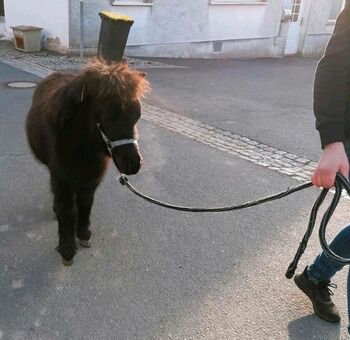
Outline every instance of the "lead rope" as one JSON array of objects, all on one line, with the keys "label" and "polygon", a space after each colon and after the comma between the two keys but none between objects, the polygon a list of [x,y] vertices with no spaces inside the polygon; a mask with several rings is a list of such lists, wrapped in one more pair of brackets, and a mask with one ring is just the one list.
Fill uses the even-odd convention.
[{"label": "lead rope", "polygon": [[[194,207],[180,206],[167,203],[153,198],[136,189],[129,181],[126,175],[122,174],[119,178],[119,182],[126,187],[132,192],[138,196],[151,203],[174,210],[189,212],[219,212],[239,210],[283,198],[291,194],[308,188],[312,186],[312,182],[307,182],[295,187],[289,188],[285,191],[256,200],[237,205],[211,208]],[[347,192],[350,197],[350,185],[348,180],[338,172],[337,174],[335,184],[335,193],[332,200],[321,221],[319,231],[319,237],[321,246],[324,251],[330,258],[343,264],[350,264],[350,260],[337,255],[329,247],[326,241],[326,228],[331,217],[339,202],[343,187]],[[285,275],[289,279],[293,277],[299,261],[307,246],[308,241],[313,231],[318,212],[319,209],[328,193],[329,189],[323,189],[319,196],[316,200],[311,211],[310,217],[307,229],[304,235],[292,262],[290,264]]]}]

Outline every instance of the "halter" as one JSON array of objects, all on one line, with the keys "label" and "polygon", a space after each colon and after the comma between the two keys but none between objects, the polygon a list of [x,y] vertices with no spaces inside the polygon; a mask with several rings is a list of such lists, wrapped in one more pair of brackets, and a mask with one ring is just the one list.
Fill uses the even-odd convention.
[{"label": "halter", "polygon": [[129,144],[133,144],[137,145],[138,143],[136,138],[122,139],[112,141],[105,135],[100,127],[100,124],[97,124],[97,127],[100,132],[103,139],[111,156],[112,156],[112,150],[117,147],[120,146]]}]

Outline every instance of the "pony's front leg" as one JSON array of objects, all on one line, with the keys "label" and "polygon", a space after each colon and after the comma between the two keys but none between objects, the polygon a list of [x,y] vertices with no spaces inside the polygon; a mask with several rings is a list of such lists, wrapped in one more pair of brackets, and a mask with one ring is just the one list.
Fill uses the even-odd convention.
[{"label": "pony's front leg", "polygon": [[54,203],[54,207],[57,217],[59,226],[58,230],[59,236],[59,244],[57,248],[58,251],[62,257],[62,261],[64,265],[68,266],[72,264],[74,256],[76,252],[75,236],[77,220],[77,210],[74,197],[74,192],[72,188],[68,185],[59,181],[53,181]]},{"label": "pony's front leg", "polygon": [[93,202],[94,198],[94,194],[97,186],[98,185],[95,184],[84,187],[77,189],[76,201],[78,212],[77,237],[81,245],[86,248],[91,247],[91,231],[89,230],[90,222],[90,215]]}]

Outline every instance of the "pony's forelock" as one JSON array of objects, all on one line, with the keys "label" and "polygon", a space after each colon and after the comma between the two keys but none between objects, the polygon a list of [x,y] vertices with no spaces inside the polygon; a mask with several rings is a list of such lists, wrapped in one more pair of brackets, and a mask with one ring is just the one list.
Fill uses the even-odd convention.
[{"label": "pony's forelock", "polygon": [[129,67],[127,63],[123,61],[119,62],[112,62],[108,63],[97,58],[92,58],[83,68],[80,72],[79,76],[83,77],[88,74],[93,75],[97,77],[96,82],[93,87],[94,91],[93,95],[95,100],[99,100],[107,98],[111,96],[117,96],[122,106],[126,106],[130,102],[140,99],[150,88],[149,83],[146,78],[145,74]]}]

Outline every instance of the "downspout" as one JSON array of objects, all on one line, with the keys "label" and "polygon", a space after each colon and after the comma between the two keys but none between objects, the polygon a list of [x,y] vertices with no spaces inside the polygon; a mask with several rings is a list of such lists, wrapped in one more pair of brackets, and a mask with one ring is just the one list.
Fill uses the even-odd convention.
[{"label": "downspout", "polygon": [[84,37],[83,24],[83,14],[84,0],[80,0],[80,60],[81,64],[83,61],[83,52],[84,46],[83,41]]}]

